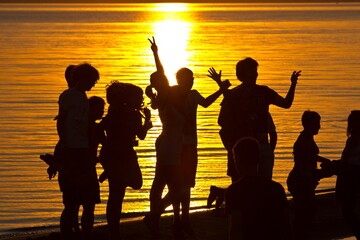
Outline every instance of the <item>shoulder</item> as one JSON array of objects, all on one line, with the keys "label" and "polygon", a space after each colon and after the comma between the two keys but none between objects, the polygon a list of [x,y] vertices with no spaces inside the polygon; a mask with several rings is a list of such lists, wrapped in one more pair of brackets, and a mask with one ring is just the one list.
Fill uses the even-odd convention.
[{"label": "shoulder", "polygon": [[263,94],[270,96],[275,96],[279,94],[274,90],[267,86],[263,85],[256,85],[255,89]]}]

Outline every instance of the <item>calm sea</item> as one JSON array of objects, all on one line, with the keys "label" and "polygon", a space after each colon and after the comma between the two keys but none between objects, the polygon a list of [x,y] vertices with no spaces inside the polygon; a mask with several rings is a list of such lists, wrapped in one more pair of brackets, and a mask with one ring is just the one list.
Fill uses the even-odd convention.
[{"label": "calm sea", "polygon": [[[133,4],[25,4],[0,4],[0,203],[0,235],[11,232],[30,231],[29,228],[57,225],[62,207],[61,197],[56,180],[48,181],[46,171],[47,166],[39,159],[39,154],[51,153],[58,138],[53,119],[57,114],[57,96],[67,87],[63,75],[66,65],[84,62],[92,63],[100,72],[102,78],[87,96],[97,95],[105,98],[105,87],[110,81],[117,80],[132,83],[144,87],[149,83],[149,76],[155,69],[152,55],[147,38],[155,35],[167,74],[174,84],[174,72],[185,65],[193,70],[196,78],[194,87],[206,97],[218,89],[216,84],[206,76],[208,68],[213,66],[235,85],[239,83],[235,76],[235,64],[239,60],[250,55],[260,63],[258,83],[268,85],[284,97],[289,86],[291,71],[302,70],[292,108],[287,110],[270,107],[279,134],[273,178],[286,188],[286,178],[293,164],[292,155],[292,146],[301,130],[300,118],[303,111],[309,109],[320,112],[322,119],[322,128],[316,139],[322,156],[332,159],[339,159],[346,139],[346,119],[351,110],[360,108],[360,46],[360,4],[335,4]],[[196,186],[193,190],[192,207],[205,207],[210,185],[226,186],[231,182],[226,175],[226,155],[218,135],[217,119],[221,96],[213,105],[206,109],[200,107],[198,112],[199,162]],[[155,156],[154,143],[161,127],[156,111],[152,111],[155,126],[137,149],[145,183],[141,191],[127,190],[123,210],[128,213],[149,211],[149,191],[154,175]],[[96,222],[104,222],[108,190],[106,182],[101,185],[102,203],[96,206]],[[335,178],[322,180],[318,188],[322,189],[334,187]]]}]

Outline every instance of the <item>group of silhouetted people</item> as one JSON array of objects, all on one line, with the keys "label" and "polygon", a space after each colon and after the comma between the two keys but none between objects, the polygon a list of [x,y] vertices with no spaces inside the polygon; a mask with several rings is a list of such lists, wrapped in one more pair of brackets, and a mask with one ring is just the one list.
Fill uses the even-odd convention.
[{"label": "group of silhouetted people", "polygon": [[[151,101],[151,107],[157,110],[162,124],[162,130],[155,143],[156,155],[155,175],[150,192],[150,212],[142,219],[155,239],[160,235],[159,222],[162,214],[168,206],[173,205],[174,221],[172,228],[174,239],[197,239],[196,234],[190,223],[190,208],[191,190],[195,185],[197,162],[197,105],[207,108],[223,94],[219,116],[220,136],[227,153],[228,161],[228,174],[233,182],[226,190],[212,186],[209,197],[208,206],[218,197],[217,208],[225,198],[225,209],[229,217],[229,239],[308,239],[309,228],[316,209],[315,189],[320,179],[337,173],[336,193],[346,219],[356,236],[360,236],[360,226],[355,214],[356,196],[360,189],[360,111],[351,111],[348,122],[348,140],[340,161],[332,161],[319,156],[319,150],[313,138],[320,130],[320,115],[312,111],[305,111],[302,117],[303,130],[294,145],[294,167],[288,178],[288,188],[293,196],[295,213],[293,224],[290,223],[288,202],[283,187],[272,180],[272,174],[277,136],[276,129],[269,111],[270,104],[283,108],[290,108],[294,99],[295,90],[300,71],[293,71],[290,87],[285,98],[270,88],[256,84],[258,64],[253,58],[245,58],[236,64],[236,76],[242,83],[231,90],[229,82],[221,80],[221,73],[210,67],[207,75],[216,82],[219,89],[206,98],[193,88],[194,74],[189,68],[180,68],[176,74],[177,85],[170,86],[158,54],[158,47],[153,37],[150,42],[155,61],[156,71],[150,75],[150,83],[144,92]],[[99,182],[109,181],[109,193],[106,211],[110,240],[121,240],[120,221],[123,201],[127,186],[137,190],[141,188],[143,183],[141,171],[134,146],[138,146],[138,139],[143,140],[152,126],[150,110],[144,107],[143,89],[132,84],[114,81],[106,86],[107,113],[104,117],[105,100],[96,96],[87,98],[86,92],[91,90],[99,79],[99,72],[91,64],[70,65],[64,72],[68,87],[59,97],[59,112],[56,118],[59,140],[52,155],[40,155],[49,164],[48,173],[50,179],[57,174],[64,206],[60,221],[60,228],[63,239],[90,239],[94,221],[95,204],[100,203]],[[98,178],[95,167],[99,162],[104,170]],[[82,207],[81,222],[81,232],[78,222],[79,207]],[[169,192],[163,197],[165,185]],[[321,170],[317,166],[317,162],[321,163]],[[101,144],[99,155],[98,148]]]}]

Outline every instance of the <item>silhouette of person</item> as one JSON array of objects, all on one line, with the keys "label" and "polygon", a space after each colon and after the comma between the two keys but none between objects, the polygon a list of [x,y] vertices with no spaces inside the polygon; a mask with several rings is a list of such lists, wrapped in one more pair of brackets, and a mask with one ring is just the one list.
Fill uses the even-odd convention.
[{"label": "silhouette of person", "polygon": [[246,239],[257,240],[269,239],[278,240],[291,239],[291,230],[289,218],[289,207],[284,188],[278,183],[259,174],[258,167],[260,159],[260,146],[256,139],[248,137],[241,138],[234,146],[233,153],[235,166],[239,174],[239,179],[230,185],[226,193],[226,212],[229,217],[229,231],[228,240]]},{"label": "silhouette of person", "polygon": [[60,221],[60,230],[64,239],[71,239],[73,237],[73,222],[77,215],[79,205],[83,206],[81,221],[82,233],[84,239],[89,238],[93,227],[95,204],[100,201],[99,190],[96,173],[95,166],[91,158],[89,148],[89,103],[86,95],[86,91],[90,91],[99,78],[99,73],[94,67],[87,63],[83,63],[76,66],[73,70],[71,79],[75,82],[75,86],[64,91],[59,98],[59,112],[57,120],[57,129],[60,140],[59,167],[59,182],[60,188],[63,193],[63,201],[64,207]]},{"label": "silhouette of person", "polygon": [[[233,181],[237,180],[239,176],[234,166],[233,159],[231,151],[235,143],[239,138],[247,136],[256,138],[260,144],[260,150],[261,156],[259,166],[259,171],[260,175],[272,178],[273,158],[271,147],[268,142],[267,118],[269,110],[269,105],[272,104],[284,108],[290,108],[293,102],[297,81],[301,71],[294,71],[291,77],[291,84],[288,92],[285,98],[279,95],[278,93],[266,86],[257,85],[256,82],[258,75],[258,64],[256,60],[248,57],[238,62],[236,66],[236,75],[242,84],[224,93],[224,98],[222,102],[218,120],[218,123],[221,127],[220,136],[224,145],[228,152],[228,169],[227,174],[231,177]],[[221,70],[218,74],[213,67],[210,72],[210,76],[214,79],[221,79]]]},{"label": "silhouette of person", "polygon": [[109,187],[109,194],[106,211],[106,215],[111,239],[120,239],[120,221],[122,209],[122,205],[125,194],[126,187],[130,187],[138,191],[142,186],[142,174],[137,159],[137,155],[133,147],[138,145],[136,137],[142,140],[146,137],[148,130],[152,127],[150,110],[143,107],[143,90],[139,87],[132,84],[115,81],[106,87],[106,97],[109,105],[107,114],[100,123],[106,131],[106,140],[100,151],[100,160],[103,166],[106,177],[108,177]]},{"label": "silhouette of person", "polygon": [[338,174],[336,185],[336,193],[337,199],[340,204],[344,218],[347,223],[351,228],[354,235],[355,235],[356,239],[360,239],[360,222],[357,216],[356,211],[358,198],[357,198],[360,191],[360,110],[352,110],[348,118],[347,133],[348,138],[340,160],[341,166],[340,170]]},{"label": "silhouette of person", "polygon": [[[47,172],[49,180],[50,180],[56,176],[58,169],[59,160],[58,162],[57,157],[57,156],[61,150],[60,147],[61,147],[60,142],[59,140],[55,147],[54,152],[53,154],[41,154],[40,157],[43,161],[49,165],[47,169]],[[72,76],[72,72],[76,65],[69,65],[66,69],[64,74],[66,82],[67,82],[68,88],[74,87],[75,86],[75,82],[73,80]],[[78,214],[76,214],[74,219],[73,222],[73,228],[74,232],[79,233],[80,233],[80,231],[78,219]],[[58,116],[56,116],[53,120],[57,120]]]},{"label": "silhouette of person", "polygon": [[[43,161],[49,165],[48,169],[47,170],[48,176],[50,180],[56,176],[57,172],[57,168],[56,164],[58,164],[55,157],[56,157],[56,155],[60,149],[60,142],[59,140],[55,147],[54,152],[54,154],[46,154],[40,155],[40,157]],[[76,65],[69,65],[66,69],[64,74],[66,82],[67,82],[68,88],[70,88],[74,87],[76,83],[73,80],[72,76],[72,72]],[[53,119],[56,120],[57,120],[58,116],[57,116]],[[77,225],[77,230],[79,230],[79,228]]]},{"label": "silhouette of person", "polygon": [[309,230],[313,218],[316,212],[316,202],[315,189],[319,182],[325,175],[323,170],[317,168],[317,162],[324,164],[329,164],[330,160],[319,156],[319,149],[314,140],[314,135],[318,134],[320,127],[320,116],[317,112],[311,111],[305,111],[302,116],[303,131],[302,131],[294,144],[293,150],[294,158],[294,166],[288,177],[287,181],[288,189],[293,196],[294,206],[294,219],[293,223],[294,231],[294,239],[304,240],[309,239]]},{"label": "silhouette of person", "polygon": [[[147,87],[146,92],[147,96],[151,99],[153,109],[158,109],[160,119],[162,123],[162,131],[156,141],[156,160],[155,174],[150,193],[150,211],[149,215],[145,216],[144,221],[153,235],[157,235],[160,217],[167,205],[178,206],[184,193],[184,190],[181,171],[181,157],[183,142],[183,132],[185,119],[184,114],[186,92],[178,86],[172,86],[170,87],[158,54],[158,48],[153,37],[152,41],[149,39],[154,56],[157,71],[151,74],[150,79],[151,84]],[[173,233],[176,240],[182,237],[183,233],[181,229],[180,218],[174,217]],[[168,193],[166,197],[162,198],[163,189],[167,185],[168,189]]]},{"label": "silhouette of person", "polygon": [[[190,236],[195,238],[195,233],[190,225],[189,212],[190,208],[191,190],[195,185],[196,172],[198,159],[197,150],[197,111],[198,105],[206,108],[212,104],[222,93],[221,89],[218,90],[206,98],[205,98],[196,90],[192,88],[194,81],[193,72],[187,68],[182,68],[177,71],[176,76],[178,86],[183,90],[186,95],[185,104],[185,115],[184,130],[183,134],[184,136],[181,154],[181,165],[182,175],[185,192],[181,201],[181,224],[182,230]],[[174,206],[174,213],[175,217],[180,218],[180,206]],[[222,86],[229,83],[227,82],[223,83],[219,82],[218,84],[224,89],[230,85]]]},{"label": "silhouette of person", "polygon": [[[212,185],[210,188],[210,192],[207,201],[207,206],[209,209],[214,201],[215,201],[215,207],[216,213],[219,213],[220,208],[225,199],[225,196],[226,188],[222,188],[215,186]],[[269,143],[272,150],[272,156],[274,159],[274,153],[277,143],[277,133],[276,128],[271,115],[269,111],[267,121],[268,127],[268,131]]]}]

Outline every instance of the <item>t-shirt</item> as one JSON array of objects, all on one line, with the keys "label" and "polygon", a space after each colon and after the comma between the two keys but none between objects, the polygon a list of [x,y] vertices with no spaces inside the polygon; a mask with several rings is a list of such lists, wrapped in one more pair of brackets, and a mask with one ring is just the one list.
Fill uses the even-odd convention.
[{"label": "t-shirt", "polygon": [[[288,207],[288,201],[287,201],[284,189],[280,184],[264,177],[256,176],[245,176],[234,183],[230,185],[226,193],[226,211],[229,215],[239,213],[241,216],[241,222],[238,227],[241,229],[239,239],[250,239],[254,240],[273,239],[281,239],[282,232],[284,227],[278,225],[286,222],[282,219],[283,213]],[[237,227],[236,224],[232,227]]]},{"label": "t-shirt", "polygon": [[65,127],[65,141],[66,147],[71,148],[89,148],[88,131],[89,105],[86,93],[78,91],[74,87],[66,90],[60,95],[58,103],[59,104],[59,108],[66,112]]},{"label": "t-shirt", "polygon": [[319,153],[319,149],[317,145],[314,140],[313,135],[307,134],[303,132],[302,131],[294,144],[293,150],[294,158],[295,163],[294,170],[299,171],[308,172],[312,173],[316,168],[317,170],[317,157]]},{"label": "t-shirt", "polygon": [[268,119],[269,105],[274,103],[275,98],[279,95],[275,91],[266,86],[255,85],[250,87],[243,84],[229,91],[225,96],[222,102],[218,122],[222,128],[220,134],[223,141],[227,148],[232,149],[233,144],[241,137],[254,137],[260,140],[258,136],[266,136],[268,132]]},{"label": "t-shirt", "polygon": [[188,144],[197,145],[197,109],[200,102],[205,100],[203,96],[196,90],[191,90],[188,94],[187,96],[185,108],[185,114],[184,135],[184,144]]}]

